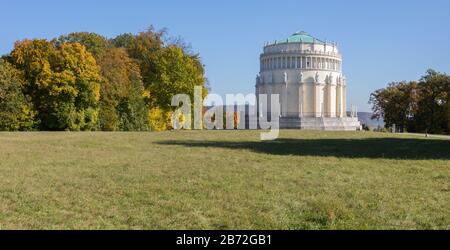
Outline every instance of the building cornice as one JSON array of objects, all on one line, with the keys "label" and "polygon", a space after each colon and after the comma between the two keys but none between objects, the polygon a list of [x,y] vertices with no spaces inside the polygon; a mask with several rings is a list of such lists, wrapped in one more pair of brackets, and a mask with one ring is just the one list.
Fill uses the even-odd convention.
[{"label": "building cornice", "polygon": [[282,72],[288,70],[294,70],[297,72],[307,72],[312,71],[329,72],[342,73],[342,71],[329,69],[325,69],[311,68],[285,68],[281,69],[277,69],[267,70],[260,71],[260,73],[267,72],[275,72],[280,71]]},{"label": "building cornice", "polygon": [[327,52],[315,51],[309,51],[305,50],[301,51],[297,51],[293,50],[295,51],[287,51],[269,52],[260,54],[260,59],[267,57],[273,57],[278,55],[280,56],[284,56],[288,55],[293,56],[314,56],[328,58],[332,58],[342,60],[342,56],[338,53]]}]

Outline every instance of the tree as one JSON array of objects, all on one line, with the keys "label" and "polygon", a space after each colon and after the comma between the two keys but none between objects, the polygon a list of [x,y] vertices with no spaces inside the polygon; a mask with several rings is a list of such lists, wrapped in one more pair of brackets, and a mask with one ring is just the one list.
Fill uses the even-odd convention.
[{"label": "tree", "polygon": [[120,35],[111,41],[114,45],[125,47],[132,58],[137,60],[139,64],[144,86],[148,94],[147,103],[150,110],[149,118],[156,120],[148,125],[151,127],[165,127],[154,124],[165,124],[167,120],[167,113],[172,111],[171,102],[171,98],[177,94],[184,93],[190,95],[193,99],[194,89],[195,86],[204,86],[203,96],[206,96],[208,90],[207,81],[204,75],[204,70],[198,55],[193,55],[187,51],[189,47],[184,44],[179,38],[168,44],[164,43],[171,40],[166,38],[166,30],[156,31],[151,26],[146,32],[142,32],[132,38],[129,34]]},{"label": "tree", "polygon": [[[191,100],[193,100],[195,86],[204,86],[205,82],[203,67],[200,67],[197,61],[190,56],[185,54],[181,48],[173,46],[171,46],[164,49],[158,58],[155,64],[155,69],[156,73],[154,81],[147,87],[152,97],[156,97],[151,100],[150,106],[157,106],[166,109],[171,109],[171,99],[174,95],[182,93],[191,96]],[[206,94],[206,89],[204,89],[204,97]]]},{"label": "tree", "polygon": [[394,82],[389,84],[387,88],[377,90],[373,93],[371,95],[369,103],[373,104],[373,115],[372,119],[378,119],[383,117],[388,128],[394,125],[402,131],[407,130],[411,123],[417,110],[418,93],[416,82],[404,82]]},{"label": "tree", "polygon": [[145,102],[143,96],[144,89],[143,88],[142,82],[139,78],[139,81],[135,80],[132,80],[132,84],[130,90],[129,96],[125,100],[119,104],[118,108],[119,118],[119,126],[121,130],[128,131],[143,131],[148,130],[148,110]]},{"label": "tree", "polygon": [[53,42],[58,48],[61,44],[68,43],[78,43],[84,45],[89,52],[97,59],[104,53],[112,47],[108,39],[98,34],[89,32],[75,32],[64,36],[60,36],[58,39],[54,39]]},{"label": "tree", "polygon": [[101,97],[100,101],[101,105],[100,120],[102,130],[146,130],[147,126],[147,111],[144,99],[144,89],[138,64],[130,58],[125,50],[121,48],[113,48],[106,52],[99,58],[98,62],[100,66],[103,79],[101,86]]},{"label": "tree", "polygon": [[419,83],[415,82],[404,82],[392,83],[386,88],[378,90],[371,94],[370,103],[373,103],[373,118],[378,118],[383,117],[386,123],[386,128],[396,124],[399,129],[403,131],[437,133],[449,133],[450,129],[450,76],[435,71],[430,69],[425,73],[427,74],[420,79]]},{"label": "tree", "polygon": [[135,41],[135,37],[133,34],[129,33],[124,33],[110,40],[110,42],[114,47],[118,48],[122,48],[129,49]]},{"label": "tree", "polygon": [[450,133],[450,76],[445,74],[440,73],[434,70],[429,69],[419,82],[419,86],[421,98],[418,104],[419,109],[418,109],[416,122],[418,130],[431,133]]},{"label": "tree", "polygon": [[15,131],[20,130],[20,131],[33,129],[36,124],[34,119],[35,115],[35,112],[31,103],[22,91],[23,81],[23,77],[20,72],[7,62],[0,59],[0,130]]},{"label": "tree", "polygon": [[14,66],[23,71],[26,81],[24,88],[24,93],[30,96],[33,103],[38,113],[37,116],[40,121],[40,129],[45,130],[95,130],[98,126],[98,101],[100,97],[100,72],[95,60],[91,53],[88,52],[84,46],[78,43],[62,43],[57,46],[45,40],[25,40],[16,43],[13,51],[11,54],[11,60]]},{"label": "tree", "polygon": [[[44,39],[18,41],[10,55],[3,57],[16,69],[22,73],[23,82],[20,91],[24,98],[30,102],[35,114],[35,120],[40,130],[94,130],[100,128],[104,130],[144,130],[157,127],[170,128],[169,119],[174,107],[170,106],[172,97],[177,94],[186,93],[193,97],[195,86],[203,86],[203,98],[209,89],[207,80],[204,76],[204,70],[199,56],[192,53],[189,45],[179,38],[172,39],[167,37],[165,30],[156,31],[152,26],[147,31],[134,35],[127,33],[110,40],[98,34],[86,32],[76,32],[54,39],[50,42]],[[154,119],[153,124],[148,118]],[[160,126],[155,124],[165,124]]]},{"label": "tree", "polygon": [[163,39],[165,32],[164,30],[157,32],[152,26],[145,32],[140,33],[132,39],[128,38],[129,41],[124,43],[124,45],[127,45],[127,51],[131,58],[138,60],[144,84],[146,88],[155,81],[158,74],[155,63],[156,63],[158,58],[161,54],[161,52],[164,46]]},{"label": "tree", "polygon": [[172,119],[171,112],[167,112],[158,107],[154,107],[149,110],[148,116],[149,126],[150,130],[155,131],[162,131],[167,130],[172,127],[171,126]]}]

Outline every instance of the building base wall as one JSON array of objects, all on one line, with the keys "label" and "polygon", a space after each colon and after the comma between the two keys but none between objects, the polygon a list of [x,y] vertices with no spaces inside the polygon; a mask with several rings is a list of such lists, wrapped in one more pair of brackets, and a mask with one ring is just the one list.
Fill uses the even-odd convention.
[{"label": "building base wall", "polygon": [[361,125],[357,117],[345,117],[341,118],[335,117],[302,117],[304,118],[296,117],[280,117],[280,129],[293,129],[312,130],[335,131],[355,131],[361,129]]}]

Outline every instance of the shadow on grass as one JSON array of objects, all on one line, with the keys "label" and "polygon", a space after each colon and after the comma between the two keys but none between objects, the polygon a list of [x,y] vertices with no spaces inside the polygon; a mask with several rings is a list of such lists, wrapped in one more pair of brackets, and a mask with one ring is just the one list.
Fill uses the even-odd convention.
[{"label": "shadow on grass", "polygon": [[394,138],[369,138],[365,139],[279,139],[275,141],[245,141],[241,142],[227,141],[198,141],[194,140],[186,141],[176,141],[170,140],[157,142],[163,145],[179,145],[189,147],[216,148],[223,148],[239,150],[249,150],[260,153],[278,155],[318,156],[329,156],[355,158],[378,158],[401,159],[442,159],[446,160],[450,159],[450,140],[428,139]]}]

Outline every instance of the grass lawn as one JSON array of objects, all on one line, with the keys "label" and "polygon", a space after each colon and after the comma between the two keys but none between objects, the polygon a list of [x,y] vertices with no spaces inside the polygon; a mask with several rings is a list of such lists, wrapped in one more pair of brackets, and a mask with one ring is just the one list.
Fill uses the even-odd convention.
[{"label": "grass lawn", "polygon": [[0,229],[439,229],[450,229],[450,139],[420,138],[416,136],[363,132],[325,132],[281,131],[279,141],[259,142],[259,131],[181,131],[154,133],[0,133]]}]

